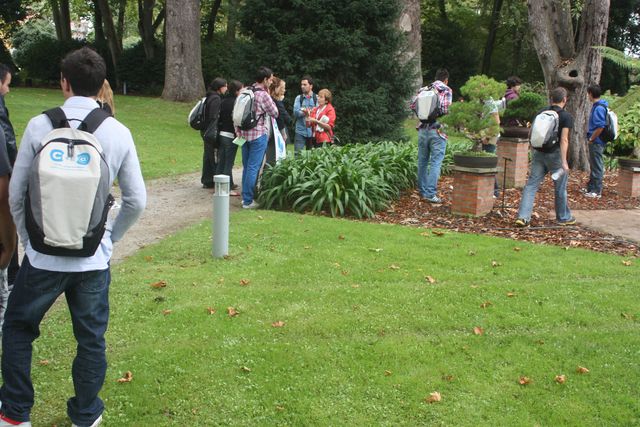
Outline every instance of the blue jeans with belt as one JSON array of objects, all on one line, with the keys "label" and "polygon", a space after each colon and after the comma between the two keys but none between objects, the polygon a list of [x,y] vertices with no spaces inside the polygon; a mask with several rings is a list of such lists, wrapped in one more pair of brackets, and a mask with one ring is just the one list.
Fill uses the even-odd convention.
[{"label": "blue jeans with belt", "polygon": [[108,294],[110,279],[110,269],[82,272],[58,272],[43,270],[33,267],[25,256],[10,295],[3,328],[2,345],[3,350],[1,359],[3,384],[0,390],[1,412],[10,419],[22,422],[29,421],[30,412],[34,402],[34,391],[31,379],[32,343],[40,334],[39,326],[45,314],[61,294],[65,294],[77,343],[77,352],[72,367],[72,373],[75,395],[67,401],[67,413],[75,425],[90,425],[103,413],[104,405],[98,394],[104,382],[107,365],[105,353],[106,346],[104,336],[108,324],[109,312]]},{"label": "blue jeans with belt", "polygon": [[267,146],[268,137],[266,133],[256,139],[245,142],[242,146],[242,160],[243,164],[242,185],[242,199],[244,205],[250,205],[254,200],[255,187],[257,183],[258,175],[264,159]]},{"label": "blue jeans with belt", "polygon": [[427,198],[431,198],[437,195],[437,184],[439,179],[442,162],[444,158],[446,149],[447,141],[436,129],[419,129],[418,132],[418,189],[421,196]]}]

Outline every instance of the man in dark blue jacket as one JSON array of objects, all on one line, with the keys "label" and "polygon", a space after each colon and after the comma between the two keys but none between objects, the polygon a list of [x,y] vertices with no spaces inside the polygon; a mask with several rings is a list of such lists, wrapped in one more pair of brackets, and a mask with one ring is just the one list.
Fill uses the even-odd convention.
[{"label": "man in dark blue jacket", "polygon": [[603,153],[607,143],[601,139],[600,136],[606,126],[606,120],[608,112],[608,104],[606,100],[600,99],[601,93],[600,85],[592,84],[587,89],[587,93],[592,106],[589,119],[587,135],[590,159],[590,178],[585,190],[585,196],[591,198],[597,199],[601,197],[604,168]]}]

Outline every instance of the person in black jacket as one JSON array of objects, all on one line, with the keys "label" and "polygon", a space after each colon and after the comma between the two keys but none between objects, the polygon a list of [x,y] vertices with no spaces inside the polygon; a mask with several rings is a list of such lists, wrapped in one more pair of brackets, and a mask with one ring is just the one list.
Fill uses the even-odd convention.
[{"label": "person in black jacket", "polygon": [[[291,122],[291,117],[284,105],[284,97],[286,90],[286,82],[276,77],[274,77],[269,89],[270,94],[274,101],[280,115],[276,118],[276,122],[285,142],[288,140],[288,133],[287,128]],[[270,134],[266,152],[266,163],[270,165],[274,165],[276,161],[275,141],[273,129]]]},{"label": "person in black jacket", "polygon": [[236,190],[237,186],[233,181],[233,176],[232,171],[238,147],[233,141],[235,138],[235,130],[232,117],[233,110],[236,99],[243,87],[242,83],[236,80],[229,81],[227,94],[222,99],[218,123],[218,156],[215,174],[222,174],[230,176],[230,186],[231,190],[230,195],[235,196],[240,195]]},{"label": "person in black jacket", "polygon": [[203,161],[201,180],[203,188],[214,188],[213,177],[216,171],[217,164],[216,159],[216,153],[218,146],[217,135],[219,114],[222,101],[222,97],[227,91],[227,81],[218,77],[211,82],[206,96],[205,113],[205,125],[201,133],[204,142]]}]

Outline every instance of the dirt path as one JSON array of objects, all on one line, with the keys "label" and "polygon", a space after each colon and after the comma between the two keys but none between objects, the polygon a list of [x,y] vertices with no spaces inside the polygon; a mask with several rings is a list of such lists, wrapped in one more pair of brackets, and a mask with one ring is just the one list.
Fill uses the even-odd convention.
[{"label": "dirt path", "polygon": [[[179,176],[146,181],[147,195],[147,206],[142,216],[138,221],[126,234],[122,240],[115,245],[112,262],[117,263],[136,252],[140,248],[159,241],[185,227],[212,218],[212,201],[213,191],[202,188],[200,184],[200,173],[193,173]],[[230,197],[231,211],[241,209],[241,197]],[[239,184],[241,176],[241,169],[234,169],[234,181]],[[119,192],[115,192],[114,196],[119,197]]]}]

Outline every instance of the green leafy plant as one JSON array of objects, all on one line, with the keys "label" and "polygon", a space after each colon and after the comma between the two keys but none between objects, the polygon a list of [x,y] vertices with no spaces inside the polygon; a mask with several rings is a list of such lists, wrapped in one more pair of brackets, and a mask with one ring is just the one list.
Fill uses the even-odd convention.
[{"label": "green leafy plant", "polygon": [[543,108],[546,104],[544,96],[534,92],[522,92],[518,98],[511,101],[508,104],[502,115],[502,119],[505,121],[516,120],[520,126],[526,126],[526,122],[532,122],[537,112]]},{"label": "green leafy plant", "polygon": [[619,137],[614,143],[617,148],[631,150],[631,154],[630,158],[636,159],[640,159],[640,101],[627,109],[619,118]]},{"label": "green leafy plant", "polygon": [[466,100],[454,103],[450,106],[448,114],[438,120],[458,130],[467,138],[475,144],[474,151],[480,151],[482,140],[486,138],[494,137],[499,134],[500,127],[489,112],[491,108],[490,104],[501,97],[505,90],[505,84],[497,82],[497,81],[484,75],[478,75],[470,78],[460,90]]}]

